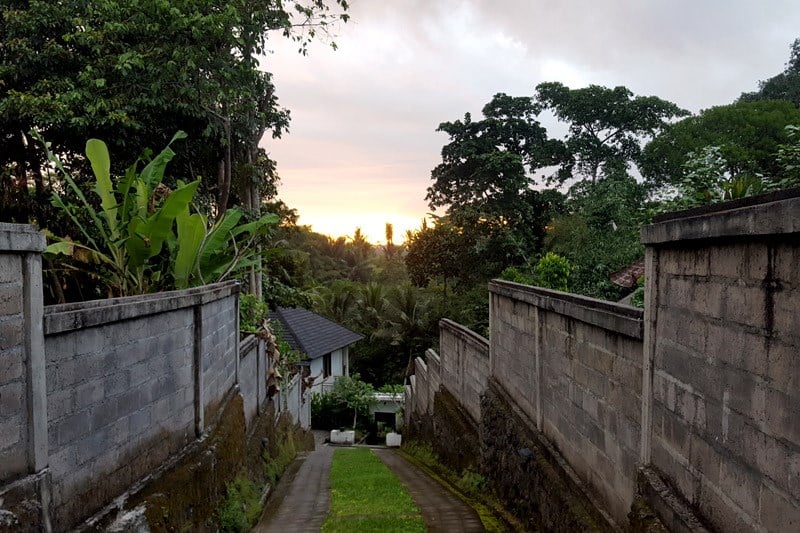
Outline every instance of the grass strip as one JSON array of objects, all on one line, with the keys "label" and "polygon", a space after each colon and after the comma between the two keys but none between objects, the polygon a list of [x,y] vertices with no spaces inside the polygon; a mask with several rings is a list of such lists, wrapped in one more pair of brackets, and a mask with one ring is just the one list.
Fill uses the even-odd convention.
[{"label": "grass strip", "polygon": [[322,529],[326,533],[345,531],[402,533],[409,532],[425,532],[426,529],[419,510],[399,480],[369,448],[342,448],[335,451],[330,475],[331,487],[331,511]]}]

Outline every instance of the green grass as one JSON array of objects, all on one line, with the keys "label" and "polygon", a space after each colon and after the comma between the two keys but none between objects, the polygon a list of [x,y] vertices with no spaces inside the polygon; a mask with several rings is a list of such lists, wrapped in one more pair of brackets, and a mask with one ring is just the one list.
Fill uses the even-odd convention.
[{"label": "green grass", "polygon": [[419,509],[395,475],[368,448],[349,448],[335,450],[330,476],[331,484],[331,512],[323,527],[323,532],[387,532],[391,533],[420,532],[426,531]]}]

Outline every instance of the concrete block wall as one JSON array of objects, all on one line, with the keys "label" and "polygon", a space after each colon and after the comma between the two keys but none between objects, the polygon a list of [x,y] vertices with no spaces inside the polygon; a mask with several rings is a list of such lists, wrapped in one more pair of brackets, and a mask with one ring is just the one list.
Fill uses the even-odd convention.
[{"label": "concrete block wall", "polygon": [[269,371],[264,340],[254,335],[250,335],[240,342],[240,356],[239,385],[244,402],[245,418],[249,422],[259,415],[267,398],[266,378]]},{"label": "concrete block wall", "polygon": [[[209,405],[219,404],[217,388],[206,388],[201,396],[196,385],[196,356],[203,368],[214,369],[216,360],[233,357],[238,338],[222,337],[228,344],[209,342],[221,326],[206,329],[206,325],[196,323],[196,318],[209,316],[212,327],[225,315],[230,325],[223,331],[235,331],[237,283],[228,283],[177,292],[46,307],[44,314],[49,447],[54,527],[67,528],[90,512],[96,510],[155,468],[197,436],[203,429],[198,411],[207,411]],[[219,366],[232,374],[217,381],[231,384],[235,378],[235,363]],[[203,314],[207,306],[216,312]]]},{"label": "concrete block wall", "polygon": [[646,388],[652,388],[652,398],[643,409],[650,430],[643,440],[643,461],[653,464],[713,528],[726,531],[764,530],[775,531],[800,530],[800,313],[800,198],[784,193],[763,199],[668,216],[643,229],[642,240],[648,246],[647,347],[644,360],[648,370]]},{"label": "concrete block wall", "polygon": [[222,401],[229,390],[238,380],[239,353],[238,298],[235,292],[199,307],[201,331],[201,350],[203,354],[202,371],[203,395],[205,403],[204,421],[211,421],[217,413]]},{"label": "concrete block wall", "polygon": [[637,464],[639,456],[642,367],[642,311],[631,307],[509,282],[495,281],[490,284],[491,303],[492,375],[498,384],[515,399],[518,405],[543,434],[554,444],[582,480],[593,487],[615,519],[624,524],[635,495]]},{"label": "concrete block wall", "polygon": [[429,386],[428,367],[426,363],[423,359],[419,357],[415,359],[415,368],[412,385],[412,397],[405,399],[405,405],[409,406],[409,411],[420,413],[429,413],[429,401],[430,393]]},{"label": "concrete block wall", "polygon": [[[461,325],[447,319],[442,319],[439,323],[440,338],[441,378],[450,393],[454,395],[475,421],[480,420],[480,395],[485,391],[489,368],[489,344],[486,339]],[[429,394],[432,399],[434,391]]]},{"label": "concrete block wall", "polygon": [[44,353],[41,323],[36,319],[42,312],[41,276],[41,254],[46,240],[30,226],[0,223],[0,497],[3,482],[22,478],[46,468],[47,443],[44,413],[45,394],[43,377]]}]

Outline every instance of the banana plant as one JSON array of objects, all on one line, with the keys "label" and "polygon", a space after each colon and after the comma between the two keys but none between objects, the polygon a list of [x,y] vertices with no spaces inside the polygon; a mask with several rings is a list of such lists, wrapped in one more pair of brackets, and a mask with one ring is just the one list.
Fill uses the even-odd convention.
[{"label": "banana plant", "polygon": [[229,279],[245,269],[257,264],[259,252],[257,245],[262,237],[266,236],[279,221],[279,217],[274,214],[267,214],[254,221],[244,224],[239,224],[243,216],[241,211],[235,208],[227,210],[223,217],[209,227],[205,216],[199,213],[190,214],[188,208],[177,217],[177,237],[173,244],[177,249],[172,270],[176,288],[180,288]]},{"label": "banana plant", "polygon": [[210,223],[205,215],[190,211],[200,180],[187,183],[179,181],[176,189],[170,192],[162,183],[167,166],[175,154],[170,146],[174,141],[187,137],[179,131],[164,150],[137,172],[141,159],[128,168],[115,187],[112,180],[110,159],[107,147],[101,140],[89,139],[85,150],[95,178],[94,191],[100,201],[100,210],[96,209],[43,140],[37,137],[44,146],[48,157],[78,201],[78,205],[67,202],[56,193],[53,197],[53,204],[66,213],[78,229],[81,236],[80,240],[48,234],[52,242],[45,251],[50,254],[70,256],[75,262],[64,266],[88,272],[107,287],[109,296],[140,294],[161,289],[178,289],[229,279],[245,269],[258,263],[258,246],[279,220],[278,215],[268,214],[248,223],[241,223],[244,213],[237,209],[230,209],[217,221]]},{"label": "banana plant", "polygon": [[86,151],[95,179],[94,192],[100,201],[100,209],[96,209],[41,136],[36,137],[44,145],[48,158],[77,200],[76,204],[67,201],[55,192],[51,203],[66,214],[79,230],[80,238],[60,237],[48,232],[54,242],[45,250],[48,254],[71,256],[76,261],[66,267],[85,271],[100,281],[107,289],[109,296],[140,294],[160,288],[162,279],[160,265],[153,259],[159,256],[165,241],[171,237],[175,218],[190,206],[199,185],[199,179],[190,183],[180,183],[176,189],[164,195],[163,201],[157,206],[157,186],[162,182],[166,166],[176,153],[169,146],[175,141],[186,137],[186,133],[178,132],[163,151],[150,161],[138,172],[141,158],[128,168],[115,188],[111,178],[110,158],[106,144],[98,139],[87,140]]}]

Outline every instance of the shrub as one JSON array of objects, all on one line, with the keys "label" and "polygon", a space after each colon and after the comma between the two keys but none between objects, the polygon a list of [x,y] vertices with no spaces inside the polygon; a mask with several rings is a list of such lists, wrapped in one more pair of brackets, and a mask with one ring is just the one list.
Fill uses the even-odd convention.
[{"label": "shrub", "polygon": [[537,286],[558,290],[565,291],[569,290],[569,281],[572,270],[572,266],[568,259],[552,252],[548,252],[545,256],[542,257],[531,272],[524,269],[512,266],[505,269],[500,275],[500,279],[528,285]]},{"label": "shrub", "polygon": [[260,490],[253,482],[245,478],[238,477],[232,482],[226,485],[226,497],[218,512],[218,516],[221,530],[237,532],[248,531],[253,527],[261,514],[260,499]]},{"label": "shrub", "polygon": [[283,474],[286,468],[295,458],[297,454],[297,447],[292,432],[289,433],[279,440],[278,439],[276,453],[273,457],[265,453],[264,458],[266,462],[265,472],[268,483],[274,485],[280,478]]},{"label": "shrub", "polygon": [[535,269],[535,276],[536,280],[540,286],[566,292],[569,288],[569,279],[572,269],[572,265],[566,258],[552,252],[548,252],[545,256],[540,259]]},{"label": "shrub", "polygon": [[644,296],[645,298],[644,286],[645,276],[640,276],[637,281],[637,287],[634,292],[631,298],[630,302],[632,306],[640,308],[644,308]]},{"label": "shrub", "polygon": [[259,331],[263,325],[263,321],[267,318],[269,311],[266,303],[252,294],[242,294],[239,301],[240,323],[240,330],[251,333]]}]

